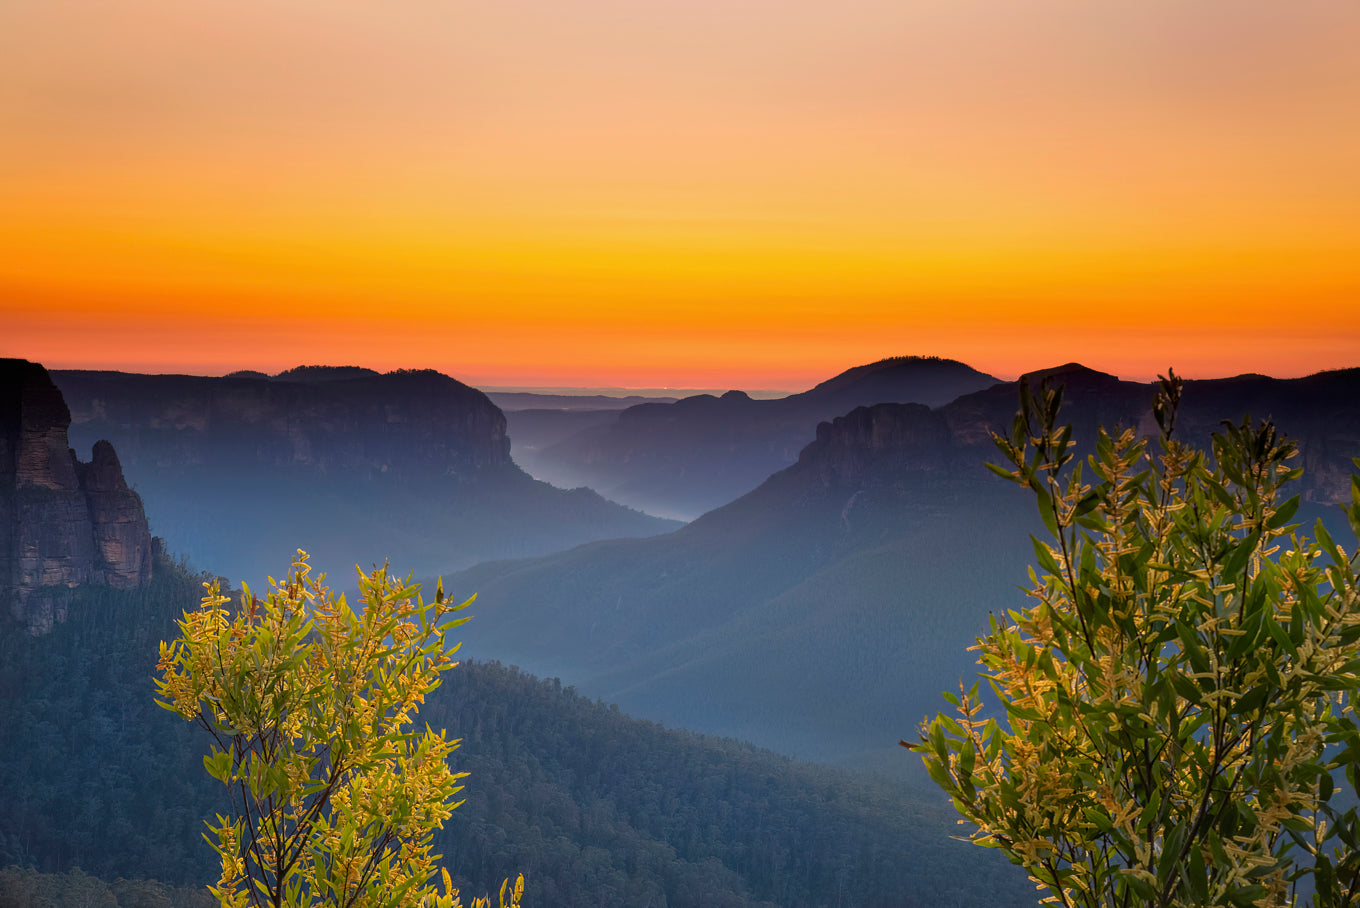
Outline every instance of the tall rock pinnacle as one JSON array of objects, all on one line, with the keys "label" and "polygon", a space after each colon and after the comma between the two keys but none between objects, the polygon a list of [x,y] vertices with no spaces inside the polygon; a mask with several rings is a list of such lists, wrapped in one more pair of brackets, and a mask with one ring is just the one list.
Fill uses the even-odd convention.
[{"label": "tall rock pinnacle", "polygon": [[151,577],[151,538],[140,498],[126,484],[116,453],[106,441],[95,445],[92,463],[80,463],[66,441],[71,413],[43,366],[22,360],[0,360],[0,599],[8,616],[38,635],[66,618],[72,588],[91,582],[128,590],[145,582]]}]

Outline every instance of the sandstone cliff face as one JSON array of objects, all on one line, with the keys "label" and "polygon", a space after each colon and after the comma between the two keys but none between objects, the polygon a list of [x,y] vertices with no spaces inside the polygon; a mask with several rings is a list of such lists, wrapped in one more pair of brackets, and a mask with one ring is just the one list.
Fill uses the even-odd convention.
[{"label": "sandstone cliff face", "polygon": [[43,366],[20,360],[0,360],[0,596],[8,616],[34,633],[43,633],[66,617],[67,591],[83,583],[107,584],[122,589],[136,587],[150,578],[152,543],[141,501],[126,485],[115,451],[106,441],[95,446],[92,463],[81,464],[66,443],[71,414]]},{"label": "sandstone cliff face", "polygon": [[[849,485],[864,477],[926,472],[963,478],[984,476],[983,461],[1001,462],[990,433],[1008,434],[1017,408],[1017,384],[1009,383],[964,396],[934,411],[918,405],[886,404],[860,408],[818,427],[817,439],[800,454],[800,465],[814,468],[822,483]],[[1360,456],[1360,370],[1352,369],[1287,380],[1255,376],[1186,382],[1177,418],[1176,437],[1207,450],[1213,433],[1222,431],[1222,421],[1273,419],[1282,434],[1298,443],[1299,456],[1293,463],[1306,471],[1294,489],[1307,501],[1328,505],[1349,500],[1353,458]],[[1060,420],[1073,426],[1078,458],[1092,454],[1099,427],[1132,427],[1142,436],[1154,438],[1159,434],[1151,411],[1156,385],[1124,381],[1073,363],[1021,377],[1035,388],[1045,378],[1065,386]]]},{"label": "sandstone cliff face", "polygon": [[91,581],[104,583],[118,589],[132,589],[150,577],[152,568],[152,545],[147,521],[139,495],[127,486],[116,452],[109,442],[101,440],[94,445],[91,463],[82,466],[82,484],[93,530],[94,557]]},{"label": "sandstone cliff face", "polygon": [[224,470],[298,468],[310,475],[377,475],[419,477],[470,474],[483,467],[510,463],[504,415],[480,392],[434,371],[348,374],[327,377],[324,371],[318,375],[288,373],[271,381],[242,374],[223,378],[90,372],[60,372],[56,374],[80,437],[115,437],[129,469],[206,467]]},{"label": "sandstone cliff face", "polygon": [[821,423],[817,429],[816,441],[803,451],[804,464],[815,468],[824,483],[855,483],[872,474],[894,475],[903,472],[930,472],[945,469],[950,444],[949,431],[942,414],[923,405],[887,403],[857,409],[829,423]]}]

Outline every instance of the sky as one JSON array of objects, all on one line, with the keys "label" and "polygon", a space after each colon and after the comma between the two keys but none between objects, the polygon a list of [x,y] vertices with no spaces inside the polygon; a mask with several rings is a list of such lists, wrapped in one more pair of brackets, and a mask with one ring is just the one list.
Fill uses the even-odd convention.
[{"label": "sky", "polygon": [[52,367],[211,374],[319,363],[438,369],[475,385],[805,388],[846,368],[894,355],[948,355],[1003,378],[1072,360],[1139,380],[1173,367],[1191,378],[1258,372],[1286,376],[1360,364],[1360,4],[1350,0],[512,0],[118,0],[8,0],[0,6],[0,356],[21,356]]}]

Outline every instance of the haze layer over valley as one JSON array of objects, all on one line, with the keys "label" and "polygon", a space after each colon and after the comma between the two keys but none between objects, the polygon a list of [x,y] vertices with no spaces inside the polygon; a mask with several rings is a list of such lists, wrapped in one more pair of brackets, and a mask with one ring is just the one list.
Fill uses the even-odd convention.
[{"label": "haze layer over valley", "polygon": [[366,369],[317,367],[293,369],[274,378],[249,372],[220,378],[54,370],[52,376],[72,409],[71,439],[77,446],[108,438],[122,455],[124,470],[154,516],[155,532],[173,541],[174,551],[235,581],[256,575],[264,564],[285,564],[297,548],[306,548],[339,583],[349,583],[354,565],[391,562],[418,572],[447,571],[488,559],[546,553],[593,539],[659,533],[678,525],[608,502],[589,490],[564,491],[529,478],[511,459],[504,414],[481,392],[434,371],[378,373]]},{"label": "haze layer over valley", "polygon": [[[1026,567],[1034,557],[1029,535],[1041,531],[1030,497],[984,468],[998,457],[990,432],[1008,431],[1016,408],[1017,383],[1000,383],[936,407],[889,403],[861,407],[820,426],[796,464],[770,477],[759,488],[670,534],[644,539],[601,542],[538,559],[486,564],[445,579],[451,589],[478,593],[477,616],[467,635],[473,648],[539,673],[558,675],[632,712],[678,725],[745,737],[785,752],[894,770],[915,769],[895,745],[926,714],[940,709],[940,691],[973,682],[977,669],[967,648],[992,614],[1025,604]],[[1282,431],[1300,441],[1304,526],[1319,516],[1339,524],[1333,504],[1349,495],[1350,459],[1360,453],[1360,369],[1285,381],[1256,376],[1186,383],[1178,436],[1202,446],[1225,418],[1239,422],[1244,414],[1274,415]],[[1024,376],[1031,385],[1046,378],[1067,388],[1062,418],[1071,422],[1082,453],[1092,451],[1098,425],[1151,431],[1153,388],[1072,364]]]},{"label": "haze layer over valley", "polygon": [[[1020,606],[1036,520],[1028,498],[984,469],[996,456],[990,433],[1008,429],[1018,388],[951,360],[901,357],[857,367],[783,400],[755,400],[738,391],[600,410],[596,401],[536,396],[533,409],[504,413],[483,394],[439,373],[320,367],[215,378],[59,371],[53,377],[71,402],[73,442],[111,438],[159,533],[173,541],[170,549],[233,579],[249,579],[302,546],[343,586],[354,563],[392,562],[423,577],[443,574],[451,595],[479,597],[467,635],[469,652],[563,679],[639,715],[684,727],[745,738],[799,756],[909,772],[916,766],[894,746],[947,690],[977,671],[966,649],[991,614]],[[1178,432],[1201,445],[1222,420],[1270,414],[1301,444],[1306,512],[1315,515],[1347,493],[1352,456],[1360,452],[1360,372],[1350,369],[1290,381],[1251,376],[1188,383]],[[1064,384],[1076,439],[1089,449],[1098,425],[1151,429],[1152,387],[1070,364],[1023,377]],[[514,462],[517,430],[538,462],[571,463],[601,488],[559,489],[529,478]],[[608,501],[598,490],[673,513],[715,506],[684,528]]]},{"label": "haze layer over valley", "polygon": [[[953,825],[946,810],[892,784],[806,764],[743,743],[659,728],[561,685],[482,661],[454,669],[423,704],[420,718],[463,738],[456,767],[472,774],[466,801],[438,834],[437,845],[460,888],[490,892],[508,874],[527,873],[527,898],[559,906],[658,904],[809,908],[847,898],[867,906],[932,905],[907,893],[944,893],[958,904],[1024,905],[1026,886],[994,854],[979,863],[947,835]],[[205,575],[193,573],[149,536],[140,497],[123,483],[113,445],[101,439],[87,465],[68,450],[70,414],[60,392],[39,364],[3,360],[0,372],[0,539],[22,555],[0,574],[0,727],[0,786],[12,799],[0,822],[0,899],[20,906],[53,891],[58,904],[89,897],[111,905],[190,899],[215,873],[211,850],[200,844],[202,823],[220,809],[221,789],[202,772],[201,730],[158,708],[148,686],[162,641],[175,637],[175,622],[194,607]],[[219,465],[240,457],[252,466],[237,479],[243,496],[265,466],[258,447],[216,452]],[[172,403],[154,411],[203,426],[213,422],[189,407],[181,385]],[[330,444],[309,465],[322,471],[356,450]],[[209,383],[207,398],[232,413],[242,402]],[[359,445],[358,453],[387,453],[389,468],[414,469],[391,449]],[[359,376],[324,369],[310,374],[341,386]],[[300,393],[285,380],[278,395],[289,403]],[[189,452],[203,437],[171,435]],[[964,878],[949,871],[965,860],[975,869]],[[268,433],[246,436],[271,451]],[[438,460],[466,457],[434,447]],[[253,387],[250,402],[271,396]]]},{"label": "haze layer over valley", "polygon": [[678,401],[642,403],[619,412],[539,409],[507,412],[516,459],[529,473],[563,487],[587,485],[611,499],[654,514],[690,520],[755,488],[772,473],[795,462],[799,452],[814,436],[817,425],[860,406],[884,402],[908,402],[939,406],[963,394],[993,385],[998,380],[955,361],[921,357],[897,357],[850,369],[803,392],[778,399],[757,399],[740,390],[691,396]]}]

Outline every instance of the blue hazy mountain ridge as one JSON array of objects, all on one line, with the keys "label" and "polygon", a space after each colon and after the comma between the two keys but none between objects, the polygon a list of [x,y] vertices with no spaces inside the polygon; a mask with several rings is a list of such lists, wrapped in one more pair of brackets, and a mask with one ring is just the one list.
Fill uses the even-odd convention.
[{"label": "blue hazy mountain ridge", "polygon": [[[967,650],[992,613],[1023,605],[1026,568],[1034,558],[1029,534],[1042,534],[1027,492],[992,475],[983,464],[1000,459],[989,433],[1008,430],[1017,406],[1017,384],[1008,382],[935,408],[910,404],[875,404],[822,424],[796,464],[772,476],[756,490],[664,537],[600,542],[537,559],[480,565],[445,580],[448,590],[479,595],[467,638],[474,651],[571,682],[635,714],[712,733],[734,734],[798,756],[900,769],[914,762],[895,745],[926,714],[942,709],[941,691],[975,680],[977,668]],[[1274,415],[1282,430],[1301,444],[1305,528],[1349,493],[1351,458],[1360,455],[1360,369],[1289,380],[1253,377],[1186,383],[1177,435],[1202,446],[1223,419]],[[1092,452],[1098,426],[1126,425],[1149,433],[1154,389],[1072,364],[1024,377],[1033,382],[1046,375],[1066,385],[1063,418],[1073,424],[1080,453]]]},{"label": "blue hazy mountain ridge", "polygon": [[[505,410],[507,429],[512,441],[512,458],[527,472],[545,481],[551,481],[541,462],[544,449],[592,428],[606,426],[618,420],[619,409],[565,409],[548,407],[517,410]],[[562,476],[554,484],[560,487],[573,487],[569,477]]]},{"label": "blue hazy mountain ridge", "polygon": [[254,576],[260,565],[285,564],[298,546],[315,553],[315,564],[347,579],[354,565],[390,559],[417,571],[445,570],[487,559],[544,554],[595,539],[656,534],[678,526],[607,501],[585,488],[566,492],[530,478],[511,460],[503,413],[479,391],[434,371],[399,371],[381,375],[358,367],[304,367],[271,377],[248,373],[223,378],[57,370],[51,373],[71,410],[70,440],[77,448],[103,437],[118,448],[127,480],[141,494],[157,534],[172,540],[177,552],[233,578]]},{"label": "blue hazy mountain ridge", "polygon": [[796,462],[800,450],[813,439],[818,424],[860,406],[884,402],[919,403],[935,407],[999,381],[956,361],[930,357],[896,357],[850,369],[804,392],[777,399],[755,399],[740,391],[692,396],[672,403],[643,403],[611,416],[581,417],[581,429],[562,438],[565,421],[524,414],[511,416],[511,434],[516,440],[516,459],[531,474],[563,487],[589,486],[610,499],[662,516],[691,519],[754,489],[771,474]]},{"label": "blue hazy mountain ridge", "polygon": [[543,449],[588,428],[609,423],[616,419],[619,411],[643,403],[674,403],[678,397],[639,395],[611,396],[603,394],[592,394],[486,391],[487,397],[505,412],[508,433],[512,440],[512,458],[532,476]]}]

